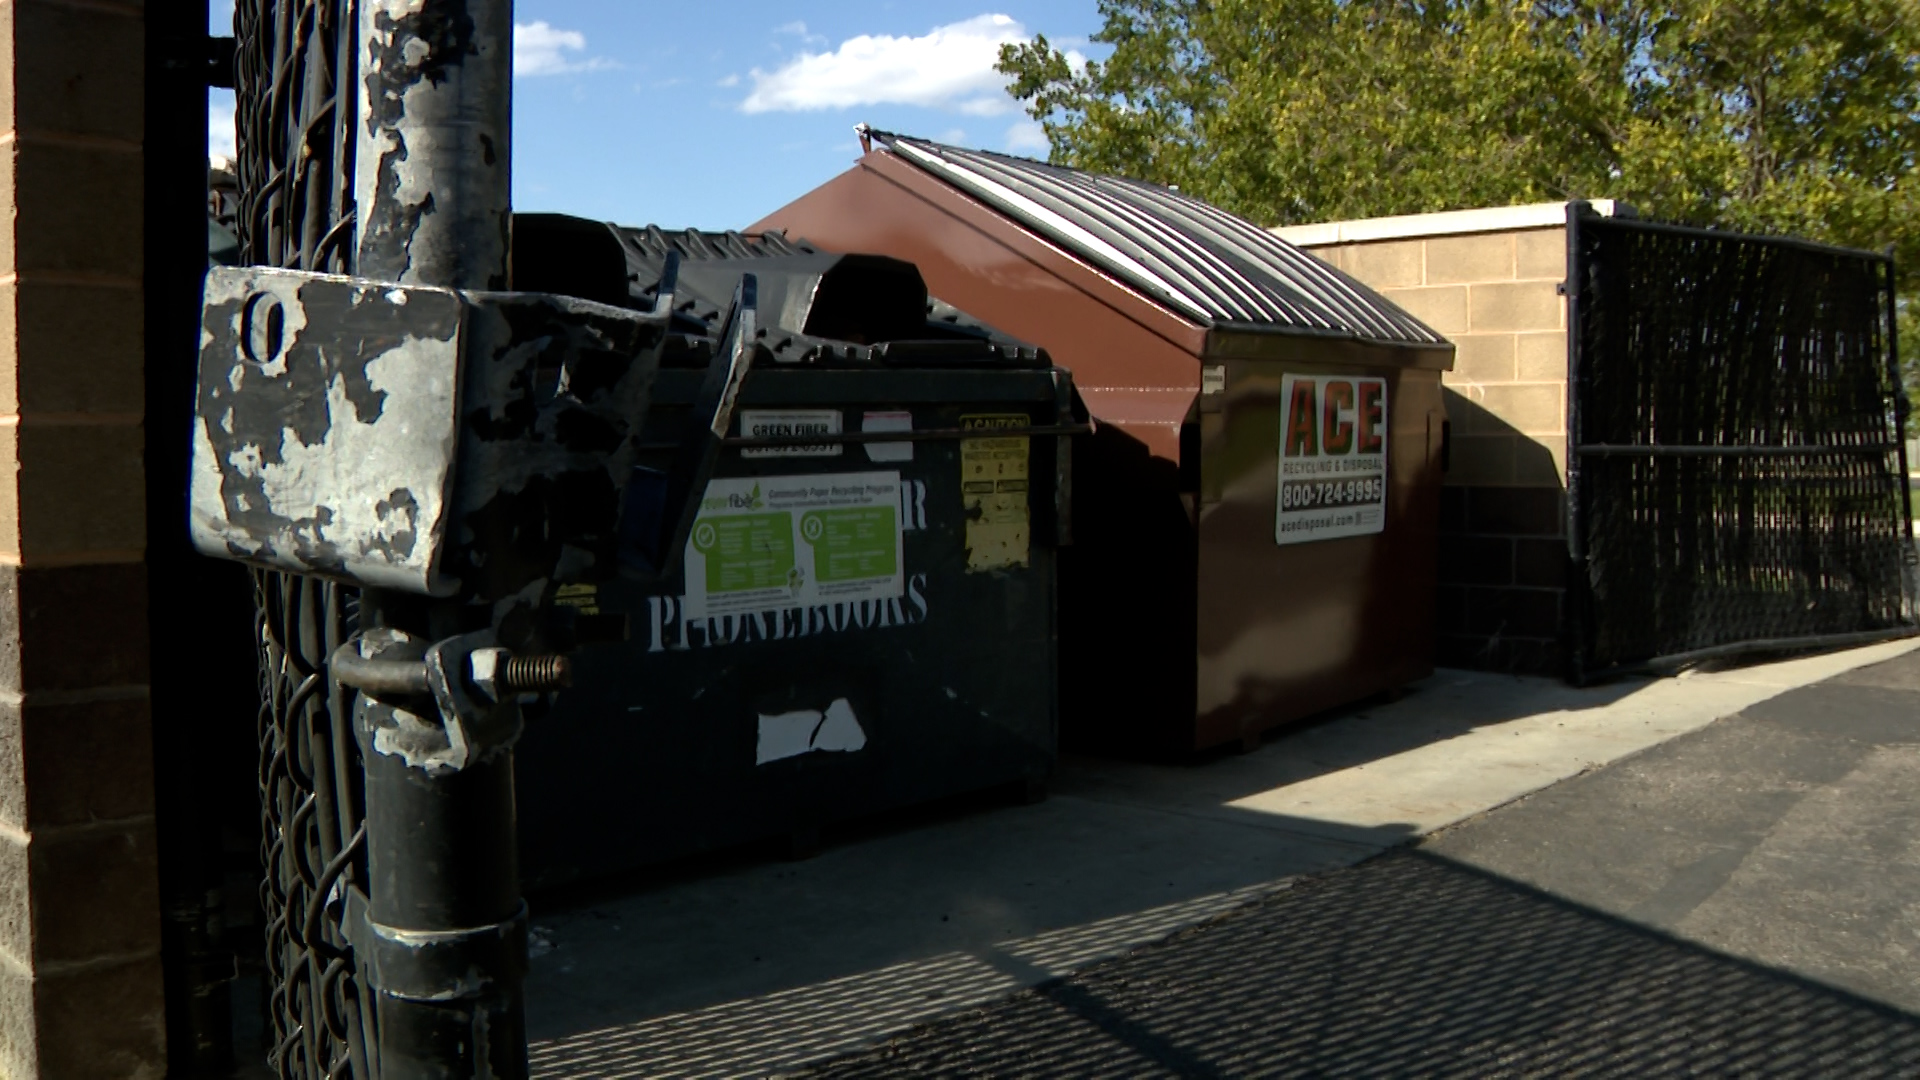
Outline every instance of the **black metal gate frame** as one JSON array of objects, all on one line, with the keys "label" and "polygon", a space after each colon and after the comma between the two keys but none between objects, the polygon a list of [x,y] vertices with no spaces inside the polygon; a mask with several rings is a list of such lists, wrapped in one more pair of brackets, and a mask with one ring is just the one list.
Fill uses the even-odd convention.
[{"label": "black metal gate frame", "polygon": [[[1836,447],[1792,446],[1701,446],[1615,445],[1587,442],[1581,408],[1588,376],[1579,328],[1583,286],[1580,235],[1582,223],[1601,217],[1587,201],[1572,201],[1567,208],[1567,272],[1565,281],[1568,372],[1567,544],[1572,570],[1568,595],[1569,678],[1578,686],[1597,678],[1675,669],[1716,658],[1795,649],[1843,648],[1920,635],[1920,626],[1912,625],[1858,632],[1807,636],[1757,638],[1653,657],[1636,663],[1613,665],[1597,672],[1589,667],[1584,629],[1591,624],[1593,601],[1581,485],[1584,459],[1614,456],[1679,457],[1761,457],[1804,458],[1832,455],[1896,453],[1903,484],[1910,468],[1905,441],[1910,405],[1902,388],[1897,336],[1895,268],[1891,247],[1884,255],[1785,237],[1743,235],[1742,240],[1811,252],[1878,260],[1886,280],[1887,364],[1892,385],[1897,434],[1894,443]],[[1710,239],[1725,239],[1727,234],[1709,229],[1635,219],[1631,227],[1645,231]],[[1900,504],[1907,535],[1913,533],[1911,503],[1903,494]]]}]

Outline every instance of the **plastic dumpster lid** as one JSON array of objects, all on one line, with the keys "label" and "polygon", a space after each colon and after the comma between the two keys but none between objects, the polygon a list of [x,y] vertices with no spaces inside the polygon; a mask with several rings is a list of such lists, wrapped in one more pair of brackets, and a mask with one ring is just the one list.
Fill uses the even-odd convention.
[{"label": "plastic dumpster lid", "polygon": [[1445,338],[1377,293],[1256,225],[1169,188],[1005,155],[964,149],[860,126],[862,136],[1187,318],[1222,331],[1341,337],[1413,349],[1452,348]]},{"label": "plastic dumpster lid", "polygon": [[835,365],[1047,367],[1045,351],[989,328],[930,295],[914,264],[880,255],[830,253],[778,233],[744,235],[736,232],[668,231],[655,226],[629,228],[560,214],[515,215],[514,286],[555,292],[651,311],[669,252],[681,256],[674,293],[674,328],[684,339],[665,361],[704,364],[702,353],[723,320],[735,286],[743,272],[757,275],[762,317],[760,343],[774,362]]}]

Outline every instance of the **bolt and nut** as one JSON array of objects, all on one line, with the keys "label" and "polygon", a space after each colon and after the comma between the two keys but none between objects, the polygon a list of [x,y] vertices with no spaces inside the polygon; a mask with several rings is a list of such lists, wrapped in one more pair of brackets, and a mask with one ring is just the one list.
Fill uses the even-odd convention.
[{"label": "bolt and nut", "polygon": [[539,693],[562,688],[571,685],[571,666],[567,657],[556,655],[514,656],[509,649],[494,647],[473,650],[469,658],[469,675],[475,686],[497,701],[521,693]]}]

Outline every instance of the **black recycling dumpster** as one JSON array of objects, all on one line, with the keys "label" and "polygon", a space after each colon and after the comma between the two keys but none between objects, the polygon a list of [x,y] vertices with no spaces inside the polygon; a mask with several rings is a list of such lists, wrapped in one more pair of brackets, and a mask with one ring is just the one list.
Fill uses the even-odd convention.
[{"label": "black recycling dumpster", "polygon": [[[1056,758],[1055,551],[1065,538],[1066,439],[1084,421],[1067,374],[1037,349],[993,332],[929,297],[913,265],[882,257],[828,255],[780,237],[634,230],[545,216],[516,218],[516,284],[651,307],[667,253],[679,253],[675,344],[659,375],[644,443],[662,454],[678,444],[732,292],[744,272],[759,281],[760,349],[737,399],[734,424],[690,535],[683,569],[661,587],[626,581],[561,589],[584,625],[625,629],[574,651],[574,686],[530,707],[517,765],[524,876],[535,888],[763,838],[801,841],[837,821],[1001,784],[1029,792],[1042,785]],[[607,284],[617,260],[621,295]]]}]

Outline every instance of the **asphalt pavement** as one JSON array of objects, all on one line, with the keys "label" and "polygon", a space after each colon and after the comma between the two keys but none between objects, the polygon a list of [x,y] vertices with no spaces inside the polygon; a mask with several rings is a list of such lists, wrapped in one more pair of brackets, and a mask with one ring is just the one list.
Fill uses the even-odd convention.
[{"label": "asphalt pavement", "polygon": [[1748,704],[1738,712],[1351,866],[1305,874],[1174,936],[799,1071],[804,1077],[988,1077],[1595,1076],[1920,1077],[1920,652],[1911,652]]},{"label": "asphalt pavement", "polygon": [[[839,1075],[1072,1076],[1095,1075],[1920,1075],[1912,1026],[1894,989],[1911,979],[1913,849],[1911,760],[1901,713],[1920,701],[1913,641],[1833,654],[1576,689],[1550,680],[1442,670],[1400,701],[1364,703],[1236,758],[1163,766],[1080,760],[1063,763],[1052,798],[1037,806],[950,805],[892,816],[832,837],[822,854],[799,864],[734,853],[569,897],[535,897],[528,1014],[537,1077]],[[1870,717],[1853,699],[1880,701]]]}]

